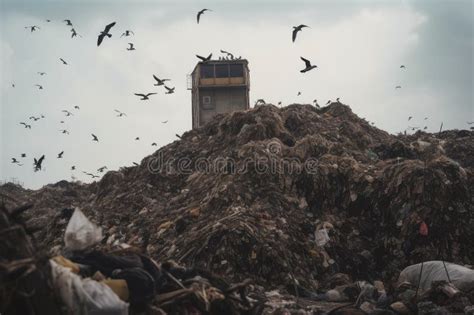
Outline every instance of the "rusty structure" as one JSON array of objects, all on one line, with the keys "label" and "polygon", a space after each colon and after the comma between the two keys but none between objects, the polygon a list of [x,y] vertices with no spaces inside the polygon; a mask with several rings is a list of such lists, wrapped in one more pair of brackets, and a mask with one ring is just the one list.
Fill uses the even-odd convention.
[{"label": "rusty structure", "polygon": [[192,92],[192,125],[193,129],[202,126],[217,114],[248,109],[249,105],[250,75],[249,74],[248,61],[244,59],[236,60],[212,60],[205,62],[199,62],[195,67],[192,73],[188,78],[188,87]]}]

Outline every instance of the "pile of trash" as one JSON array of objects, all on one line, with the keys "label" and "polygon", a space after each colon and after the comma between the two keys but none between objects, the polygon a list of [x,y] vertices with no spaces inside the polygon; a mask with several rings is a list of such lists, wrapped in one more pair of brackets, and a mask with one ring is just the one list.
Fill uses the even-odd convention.
[{"label": "pile of trash", "polygon": [[242,283],[250,278],[267,293],[274,289],[281,293],[299,297],[300,291],[320,292],[335,274],[344,274],[354,281],[393,283],[405,267],[425,261],[441,260],[463,265],[474,265],[474,131],[454,130],[433,134],[420,131],[412,135],[391,135],[373,126],[353,113],[348,106],[338,103],[320,109],[307,105],[292,105],[282,108],[266,105],[247,110],[218,116],[205,126],[185,133],[181,138],[142,160],[139,166],[110,171],[99,181],[90,184],[62,181],[32,192],[10,183],[0,187],[0,195],[11,208],[28,202],[35,204],[34,212],[25,214],[28,224],[40,228],[34,235],[40,248],[55,256],[64,249],[63,235],[76,207],[103,229],[103,238],[97,246],[102,249],[125,245],[137,248],[148,257],[160,262],[172,260],[185,267],[206,270],[233,283]]}]

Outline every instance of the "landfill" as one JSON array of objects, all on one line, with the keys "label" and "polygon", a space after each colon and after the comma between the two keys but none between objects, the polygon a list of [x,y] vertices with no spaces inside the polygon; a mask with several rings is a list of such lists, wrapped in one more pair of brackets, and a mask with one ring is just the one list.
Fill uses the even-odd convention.
[{"label": "landfill", "polygon": [[[281,108],[271,105],[261,105],[249,110],[219,115],[203,127],[186,132],[177,140],[143,159],[139,165],[108,172],[98,181],[90,184],[62,181],[32,191],[11,183],[0,186],[0,198],[10,223],[1,227],[3,235],[12,223],[24,230],[36,253],[4,255],[11,249],[2,248],[0,277],[14,277],[6,266],[24,258],[36,270],[43,270],[38,281],[48,282],[60,313],[65,309],[79,309],[85,304],[58,297],[56,279],[66,277],[92,300],[98,296],[110,296],[110,313],[195,314],[474,314],[474,291],[471,282],[456,287],[459,269],[470,280],[474,259],[474,131],[449,130],[438,133],[390,134],[373,126],[352,112],[349,106],[333,103],[325,108],[295,104]],[[1,285],[0,314],[14,313],[4,298],[13,288]],[[126,256],[135,261],[130,265],[96,262]],[[28,204],[33,206],[11,219],[11,211]],[[403,271],[411,266],[420,276],[402,277]],[[439,277],[426,275],[434,261]],[[70,226],[78,217],[83,219],[74,229]],[[77,242],[77,238],[88,239],[86,243]],[[127,290],[119,289],[126,282]]]}]

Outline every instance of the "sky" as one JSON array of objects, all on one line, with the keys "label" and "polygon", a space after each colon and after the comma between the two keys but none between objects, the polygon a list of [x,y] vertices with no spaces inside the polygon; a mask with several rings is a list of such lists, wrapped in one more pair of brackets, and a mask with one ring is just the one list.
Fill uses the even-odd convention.
[{"label": "sky", "polygon": [[[250,95],[251,107],[259,97],[273,104],[311,103],[316,98],[321,105],[338,97],[358,115],[372,122],[379,128],[395,134],[410,126],[427,127],[430,132],[438,131],[442,121],[445,129],[468,129],[467,121],[474,121],[473,82],[473,1],[469,0],[382,0],[242,1],[134,1],[92,1],[0,0],[0,181],[15,181],[34,189],[63,179],[93,180],[82,171],[96,174],[99,167],[105,166],[112,170],[138,162],[159,148],[177,139],[176,135],[191,129],[191,91],[187,90],[187,79],[197,62],[196,54],[219,56],[219,50],[223,49],[248,59],[251,79]],[[167,96],[163,87],[154,87],[153,74],[170,80],[176,92]],[[116,25],[111,29],[112,38],[106,38],[100,47],[96,46],[97,36],[104,26],[115,21]],[[295,43],[290,42],[292,27],[300,24],[310,26],[299,33]],[[46,156],[42,171],[33,172],[33,157]],[[299,72],[304,66],[301,55],[319,67],[304,74]],[[64,19],[70,19],[80,37],[72,38]],[[134,93],[157,92],[147,101],[141,101]],[[196,24],[196,13],[203,8],[212,9],[202,15],[200,24]],[[37,24],[41,28],[33,33],[23,27]],[[127,29],[134,31],[135,36],[119,37]],[[127,117],[116,117],[115,109],[125,112]],[[127,52],[128,42],[134,43],[136,50]],[[34,122],[28,117],[41,115],[46,117]],[[18,159],[22,166],[10,162],[12,157]],[[69,110],[74,115],[66,117],[62,110]],[[31,129],[25,129],[20,122],[31,124]],[[98,136],[99,142],[92,142],[92,133]],[[68,66],[63,65],[58,58],[66,59]],[[61,129],[67,129],[71,134],[61,134]],[[62,160],[56,157],[63,150]],[[34,84],[42,84],[40,91]]]}]

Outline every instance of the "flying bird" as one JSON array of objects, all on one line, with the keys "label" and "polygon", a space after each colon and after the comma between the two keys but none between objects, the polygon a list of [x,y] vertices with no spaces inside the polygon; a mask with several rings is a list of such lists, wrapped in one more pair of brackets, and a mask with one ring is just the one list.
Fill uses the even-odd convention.
[{"label": "flying bird", "polygon": [[21,122],[19,123],[25,126],[25,128],[30,129],[31,129],[31,125],[25,123],[25,122]]},{"label": "flying bird", "polygon": [[160,79],[154,75],[153,74],[153,78],[158,82],[154,84],[154,86],[158,86],[166,84],[163,82],[170,81],[170,79]]},{"label": "flying bird", "polygon": [[101,173],[104,172],[105,168],[106,170],[107,168],[108,167],[104,166],[97,169],[97,171]]},{"label": "flying bird", "polygon": [[201,15],[206,11],[211,11],[212,13],[212,10],[208,9],[204,9],[200,10],[197,14],[197,22],[199,25]]},{"label": "flying bird", "polygon": [[25,152],[24,154],[23,152],[21,155],[22,158],[25,158],[26,156]]},{"label": "flying bird", "polygon": [[409,121],[414,117],[410,116],[408,117],[408,121]]},{"label": "flying bird", "polygon": [[46,72],[37,72],[38,74],[42,76],[46,74]]},{"label": "flying bird", "polygon": [[12,162],[10,163],[19,163],[18,159],[17,161],[16,158],[11,158]]},{"label": "flying bird", "polygon": [[63,112],[67,115],[65,116],[69,116],[73,115],[70,111],[66,110],[62,110],[62,112]]},{"label": "flying bird", "polygon": [[50,19],[46,19],[46,23],[47,21],[48,23],[52,21]]},{"label": "flying bird", "polygon": [[98,142],[99,141],[97,136],[93,134],[91,134],[93,138],[92,141],[94,141]]},{"label": "flying bird", "polygon": [[318,109],[320,107],[317,101],[317,99],[315,99],[314,98],[313,103]]},{"label": "flying bird", "polygon": [[439,133],[443,132],[442,131],[443,125],[443,121],[440,126]]},{"label": "flying bird", "polygon": [[331,104],[331,100],[327,100],[329,101],[325,104],[327,105]]},{"label": "flying bird", "polygon": [[136,166],[139,166],[139,164],[135,162],[132,163]]},{"label": "flying bird", "polygon": [[71,21],[72,20],[66,19],[62,21],[67,23],[65,24],[68,26],[73,26],[73,25]]},{"label": "flying bird", "polygon": [[158,93],[149,93],[147,94],[133,93],[137,96],[143,97],[139,100],[149,100],[149,96],[157,94]]},{"label": "flying bird", "polygon": [[117,23],[115,22],[109,24],[103,29],[105,30],[101,32],[98,37],[97,46],[100,46],[105,36],[106,36],[110,38],[113,36],[110,34],[109,33],[110,29]]},{"label": "flying bird", "polygon": [[406,66],[405,65],[401,65],[400,68],[402,69],[406,69]]},{"label": "flying bird", "polygon": [[93,178],[99,178],[99,176],[95,175],[94,174],[83,171],[83,173],[87,175],[92,177]]},{"label": "flying bird", "polygon": [[165,124],[169,121],[167,120],[163,121],[161,123]]},{"label": "flying bird", "polygon": [[300,96],[302,93],[299,91],[298,90],[297,96]]},{"label": "flying bird", "polygon": [[75,170],[77,168],[75,166],[71,166],[71,170]]},{"label": "flying bird", "polygon": [[340,103],[340,98],[338,98],[340,97],[336,98],[336,102]]},{"label": "flying bird", "polygon": [[317,68],[317,66],[315,65],[311,65],[311,62],[308,60],[302,57],[300,57],[301,60],[305,62],[305,68],[299,71],[302,73],[304,73],[311,70],[315,68]]},{"label": "flying bird", "polygon": [[468,125],[474,124],[474,121],[470,122],[467,122]]},{"label": "flying bird", "polygon": [[177,138],[182,139],[182,137],[180,135],[176,134],[175,133],[176,137],[179,137]]},{"label": "flying bird", "polygon": [[136,142],[137,141],[141,139],[138,137],[135,138]]},{"label": "flying bird", "polygon": [[280,101],[279,100],[278,105],[281,106],[282,102]]},{"label": "flying bird", "polygon": [[118,113],[117,117],[128,116],[126,114],[120,111],[115,109],[114,111]]},{"label": "flying bird", "polygon": [[167,91],[165,94],[173,94],[175,89],[175,87],[171,88],[166,86],[165,87]]},{"label": "flying bird", "polygon": [[29,119],[32,120],[36,121],[40,119],[40,118],[32,116],[30,116]]},{"label": "flying bird", "polygon": [[128,43],[129,45],[129,47],[125,49],[131,51],[136,50],[134,47],[134,44],[132,43]]},{"label": "flying bird", "polygon": [[15,84],[13,83],[11,83],[12,88],[15,88]]},{"label": "flying bird", "polygon": [[209,57],[203,57],[199,55],[196,55],[196,57],[200,59],[202,63],[203,62],[207,62],[210,61],[212,57],[212,53],[207,56]]},{"label": "flying bird", "polygon": [[61,130],[60,131],[64,134],[69,134],[69,131],[65,129]]},{"label": "flying bird", "polygon": [[62,151],[59,153],[58,154],[57,158],[59,159],[63,157],[64,151]]},{"label": "flying bird", "polygon": [[59,58],[61,62],[65,65],[69,65],[68,64],[64,59],[60,58]]},{"label": "flying bird", "polygon": [[42,164],[44,160],[45,156],[46,155],[42,155],[39,159],[34,158],[34,171],[36,172],[42,169]]},{"label": "flying bird", "polygon": [[296,38],[298,32],[302,30],[304,28],[309,26],[305,25],[302,24],[298,26],[293,26],[292,37],[292,41],[295,42]]},{"label": "flying bird", "polygon": [[79,35],[73,27],[71,30],[71,33],[72,31],[71,38],[73,38],[78,36],[82,37],[80,34]]},{"label": "flying bird", "polygon": [[74,109],[75,109],[79,110],[80,108],[80,107],[76,105],[75,107],[74,105]]},{"label": "flying bird", "polygon": [[255,105],[265,105],[266,103],[264,99],[258,99],[255,103]]},{"label": "flying bird", "polygon": [[30,29],[31,32],[33,32],[41,28],[38,26],[35,25],[31,26],[25,26],[25,29]]},{"label": "flying bird", "polygon": [[153,146],[157,146],[157,144],[158,143],[154,142],[150,145]]},{"label": "flying bird", "polygon": [[228,57],[232,60],[234,60],[234,55],[232,53],[222,50],[220,50],[220,52],[227,55],[227,57]]},{"label": "flying bird", "polygon": [[42,90],[43,88],[43,86],[39,84],[35,84],[35,86],[37,86],[39,90]]},{"label": "flying bird", "polygon": [[401,87],[402,86],[398,85],[394,88],[397,89],[401,89]]},{"label": "flying bird", "polygon": [[134,32],[130,30],[125,30],[124,34],[123,32],[122,35],[120,37],[126,36],[127,37],[131,35],[131,34],[134,35]]}]

